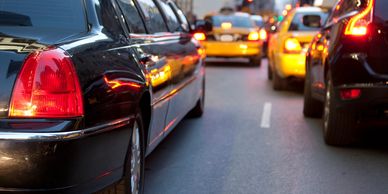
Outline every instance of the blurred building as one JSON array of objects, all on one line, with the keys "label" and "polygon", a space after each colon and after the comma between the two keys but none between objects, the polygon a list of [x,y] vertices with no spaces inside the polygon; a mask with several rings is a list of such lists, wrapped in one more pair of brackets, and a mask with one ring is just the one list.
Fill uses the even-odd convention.
[{"label": "blurred building", "polygon": [[254,8],[253,13],[263,15],[267,15],[273,13],[275,8],[275,0],[257,0],[252,4],[254,4]]}]

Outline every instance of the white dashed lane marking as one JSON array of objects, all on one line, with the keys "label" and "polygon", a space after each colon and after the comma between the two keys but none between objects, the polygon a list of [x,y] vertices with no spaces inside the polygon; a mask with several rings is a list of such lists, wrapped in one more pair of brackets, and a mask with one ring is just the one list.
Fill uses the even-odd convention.
[{"label": "white dashed lane marking", "polygon": [[267,101],[264,105],[262,117],[261,122],[261,128],[270,128],[271,124],[271,118],[272,104],[268,102]]}]

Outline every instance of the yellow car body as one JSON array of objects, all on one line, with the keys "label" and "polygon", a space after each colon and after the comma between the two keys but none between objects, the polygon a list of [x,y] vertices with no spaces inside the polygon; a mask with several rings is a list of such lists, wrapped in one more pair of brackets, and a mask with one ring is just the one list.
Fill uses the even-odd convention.
[{"label": "yellow car body", "polygon": [[224,35],[232,35],[234,39],[236,37],[247,36],[251,32],[255,32],[255,29],[251,29],[235,28],[227,30],[220,28],[214,28],[212,32],[208,35],[215,37],[214,39],[210,40],[203,41],[203,45],[206,51],[207,57],[246,57],[261,56],[261,48],[262,44],[261,41],[242,41],[244,40],[235,41],[235,39],[232,41],[223,41],[219,39]]},{"label": "yellow car body", "polygon": [[[291,25],[296,25],[292,23],[295,19],[301,20],[304,14],[316,14],[321,16],[323,21],[327,15],[325,11],[319,8],[313,7],[303,7],[292,10],[285,18],[283,22],[279,25],[277,33],[273,34],[270,39],[268,51],[269,65],[269,79],[274,79],[274,89],[282,89],[280,85],[284,85],[288,78],[294,78],[305,79],[305,63],[307,50],[314,36],[318,33],[319,27],[315,30],[310,29],[305,31],[301,30],[291,30]],[[285,48],[296,48],[290,51]],[[277,83],[279,82],[284,82],[281,84]]]},{"label": "yellow car body", "polygon": [[258,29],[255,25],[253,20],[251,20],[250,15],[246,14],[239,13],[235,13],[228,16],[218,15],[206,16],[205,19],[209,20],[213,20],[212,23],[214,24],[214,17],[223,17],[230,18],[237,17],[244,18],[252,24],[245,27],[235,26],[230,22],[226,19],[218,25],[214,25],[211,32],[206,33],[206,39],[201,41],[202,45],[203,45],[206,52],[207,57],[237,58],[247,58],[251,59],[251,63],[255,63],[256,65],[260,65],[261,60],[262,42],[260,39]]}]

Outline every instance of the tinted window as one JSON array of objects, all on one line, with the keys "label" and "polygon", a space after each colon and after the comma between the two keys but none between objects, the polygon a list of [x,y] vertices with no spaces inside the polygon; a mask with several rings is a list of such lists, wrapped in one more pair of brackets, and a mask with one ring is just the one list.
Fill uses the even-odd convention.
[{"label": "tinted window", "polygon": [[101,8],[101,17],[102,23],[106,32],[111,34],[113,36],[119,37],[125,34],[124,33],[124,32],[117,15],[115,10],[111,3],[111,1],[107,0],[100,0]]},{"label": "tinted window", "polygon": [[213,16],[212,19],[213,25],[216,27],[221,27],[222,23],[231,23],[232,25],[232,27],[241,28],[253,28],[254,26],[253,22],[249,17],[239,16]]},{"label": "tinted window", "polygon": [[41,28],[51,28],[72,29],[80,31],[86,30],[86,26],[85,17],[83,9],[83,5],[82,0],[68,0],[64,1],[42,0],[0,0],[0,26],[23,26]]},{"label": "tinted window", "polygon": [[133,1],[131,0],[118,0],[119,5],[126,19],[126,21],[130,30],[131,33],[138,33],[143,34],[141,33],[146,33],[145,27],[140,15]]},{"label": "tinted window", "polygon": [[138,0],[140,6],[143,12],[144,13],[146,26],[150,33],[164,32],[168,32],[167,27],[161,14],[159,10],[155,4],[152,0]]},{"label": "tinted window", "polygon": [[375,16],[385,21],[387,21],[388,19],[388,1],[384,0],[378,0],[376,1],[375,10]]},{"label": "tinted window", "polygon": [[170,2],[170,6],[174,9],[172,10],[175,10],[177,15],[178,16],[182,27],[185,32],[189,32],[190,30],[190,25],[187,19],[182,10],[178,8],[175,4],[171,3]]},{"label": "tinted window", "polygon": [[353,11],[355,11],[360,10],[360,9],[365,7],[367,2],[366,0],[344,0],[342,1],[341,1],[334,7],[333,18],[337,18],[347,14]]},{"label": "tinted window", "polygon": [[321,17],[321,21],[320,24],[322,25],[324,24],[326,20],[328,15],[327,13],[319,12],[312,12],[308,13],[296,13],[290,25],[289,30],[290,31],[316,31],[320,29],[320,26],[318,25],[315,27],[310,27],[306,26],[303,24],[303,20],[304,16],[311,15],[317,15]]},{"label": "tinted window", "polygon": [[180,24],[177,17],[172,9],[167,3],[159,1],[160,3],[160,5],[164,12],[167,20],[167,24],[171,32],[179,31],[180,27]]}]

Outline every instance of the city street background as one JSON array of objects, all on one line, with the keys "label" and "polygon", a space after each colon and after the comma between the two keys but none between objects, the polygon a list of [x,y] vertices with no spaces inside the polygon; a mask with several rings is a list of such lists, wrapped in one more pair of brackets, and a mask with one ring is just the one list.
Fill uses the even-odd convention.
[{"label": "city street background", "polygon": [[[388,173],[386,169],[388,165],[388,146],[384,138],[377,138],[386,136],[377,131],[375,136],[366,138],[364,143],[357,147],[344,148],[327,146],[323,141],[322,134],[322,119],[305,119],[302,112],[303,104],[303,93],[301,83],[295,83],[292,90],[281,92],[273,91],[271,82],[267,80],[267,61],[265,60],[262,67],[250,67],[240,62],[216,63],[208,63],[207,71],[206,108],[203,118],[184,120],[160,145],[146,160],[146,194],[161,193],[165,194],[206,193],[254,194],[265,193],[287,194],[320,193],[341,194],[388,193]],[[268,112],[263,106],[270,105],[269,126],[263,126],[262,120]]]}]

